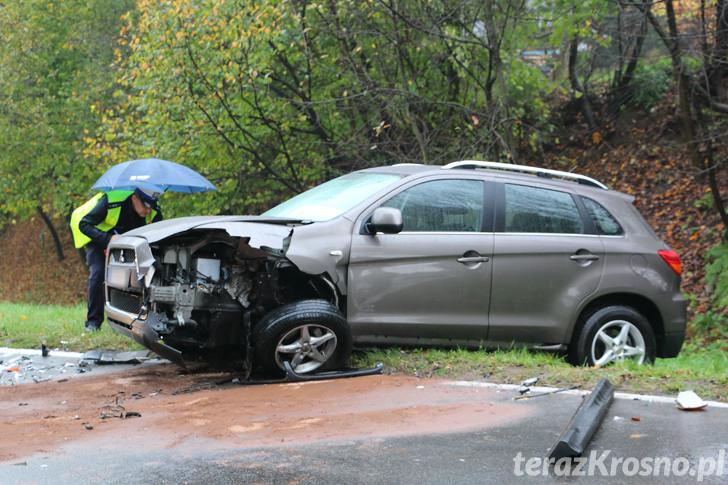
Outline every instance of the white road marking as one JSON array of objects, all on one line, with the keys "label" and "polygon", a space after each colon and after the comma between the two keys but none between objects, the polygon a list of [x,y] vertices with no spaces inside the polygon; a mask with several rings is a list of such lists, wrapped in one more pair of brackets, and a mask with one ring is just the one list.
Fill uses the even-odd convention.
[{"label": "white road marking", "polygon": [[[523,386],[514,384],[502,384],[478,381],[451,381],[446,384],[456,387],[471,387],[495,389],[500,390],[517,391]],[[619,392],[615,392],[615,399],[629,400],[656,403],[675,404],[676,397],[649,395]],[[548,392],[556,390],[559,388],[540,386],[529,386],[532,393]],[[560,392],[557,394],[574,395],[581,396],[589,394],[591,391],[575,389]],[[707,401],[708,407],[719,408],[724,408],[728,409],[728,403],[713,401]],[[528,399],[523,400],[528,402]]]}]

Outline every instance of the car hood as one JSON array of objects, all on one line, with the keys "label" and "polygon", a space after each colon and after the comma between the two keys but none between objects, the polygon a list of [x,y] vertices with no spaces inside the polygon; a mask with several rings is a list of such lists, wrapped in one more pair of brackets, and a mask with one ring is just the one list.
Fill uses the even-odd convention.
[{"label": "car hood", "polygon": [[283,240],[291,234],[292,228],[287,224],[300,223],[300,220],[287,219],[258,216],[193,216],[166,220],[151,224],[126,232],[124,236],[140,237],[146,239],[150,244],[190,230],[199,230],[220,229],[225,230],[232,236],[249,237],[251,246],[260,248],[267,247],[282,249]]},{"label": "car hood", "polygon": [[249,246],[266,251],[270,255],[285,257],[303,272],[314,275],[328,274],[331,281],[339,286],[342,294],[346,294],[346,266],[351,239],[353,223],[341,218],[329,221],[307,224],[299,220],[261,216],[194,216],[167,220],[147,225],[125,233],[110,243],[110,247],[126,247],[135,249],[139,263],[138,272],[142,277],[153,263],[154,259],[149,245],[189,231],[222,230],[234,237],[245,238]]}]

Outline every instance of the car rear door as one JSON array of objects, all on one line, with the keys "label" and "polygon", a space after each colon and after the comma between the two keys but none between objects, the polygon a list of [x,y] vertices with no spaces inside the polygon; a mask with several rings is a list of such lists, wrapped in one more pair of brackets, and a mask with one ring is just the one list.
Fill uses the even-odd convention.
[{"label": "car rear door", "polygon": [[603,244],[598,235],[589,233],[593,231],[580,200],[567,192],[549,188],[511,183],[499,183],[493,259],[493,282],[491,303],[489,340],[507,342],[516,341],[549,344],[563,343],[568,329],[580,304],[598,288],[604,264]]},{"label": "car rear door", "polygon": [[[347,316],[356,340],[401,342],[425,339],[443,343],[470,340],[484,340],[487,336],[491,273],[493,204],[489,202],[494,194],[486,189],[486,183],[479,178],[463,176],[413,182],[394,195],[386,197],[360,216],[353,235],[348,274]],[[404,226],[399,234],[365,234],[361,229],[373,210],[379,206],[394,207],[402,211]]]}]

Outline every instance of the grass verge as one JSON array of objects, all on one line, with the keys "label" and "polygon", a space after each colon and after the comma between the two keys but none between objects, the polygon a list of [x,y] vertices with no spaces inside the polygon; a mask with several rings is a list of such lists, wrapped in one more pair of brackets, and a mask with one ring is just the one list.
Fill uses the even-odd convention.
[{"label": "grass verge", "polygon": [[[427,377],[439,377],[455,379],[474,379],[505,383],[518,383],[530,377],[539,377],[539,384],[560,387],[579,385],[585,388],[592,387],[601,377],[607,377],[622,391],[673,395],[682,390],[692,389],[706,399],[728,401],[728,347],[723,339],[710,343],[687,343],[676,359],[658,359],[654,366],[639,366],[629,362],[602,368],[572,367],[561,356],[549,353],[518,350],[479,351],[430,349],[409,349],[391,348],[356,351],[352,363],[358,367],[370,366],[377,362],[384,362],[387,373],[398,373]],[[37,348],[43,343],[52,348],[75,351],[86,351],[92,349],[140,349],[135,342],[112,331],[105,322],[101,331],[89,334],[83,331],[85,306],[36,305],[0,302],[0,345],[19,348]]]},{"label": "grass verge", "polygon": [[82,304],[70,306],[54,305],[43,305],[0,302],[0,346],[20,348],[39,348],[42,343],[51,348],[81,352],[92,349],[106,349],[117,350],[142,348],[133,341],[113,331],[107,323],[103,324],[100,331],[91,333],[84,332],[84,326],[86,307]]},{"label": "grass verge", "polygon": [[561,387],[578,385],[585,389],[591,388],[603,377],[607,377],[621,391],[668,395],[675,395],[679,391],[692,389],[705,399],[728,401],[728,353],[721,342],[706,347],[687,343],[678,357],[673,359],[658,359],[654,365],[639,366],[631,362],[618,363],[604,368],[574,367],[567,363],[564,358],[556,354],[523,350],[471,351],[465,350],[419,349],[388,348],[356,353],[354,357],[354,366],[370,366],[382,361],[389,373],[401,373],[425,377],[440,377],[469,380],[483,380],[495,382],[517,384],[528,378],[539,377],[538,385]]}]

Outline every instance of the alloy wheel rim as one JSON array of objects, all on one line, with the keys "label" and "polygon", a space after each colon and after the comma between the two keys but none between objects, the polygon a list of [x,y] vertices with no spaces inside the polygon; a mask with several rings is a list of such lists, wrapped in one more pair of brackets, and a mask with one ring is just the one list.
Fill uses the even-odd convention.
[{"label": "alloy wheel rim", "polygon": [[316,324],[305,324],[294,328],[286,333],[278,342],[276,346],[275,358],[277,366],[281,369],[285,370],[283,363],[288,361],[297,373],[302,374],[314,371],[322,366],[333,354],[337,345],[337,339],[335,333],[330,329],[324,326]]},{"label": "alloy wheel rim", "polygon": [[604,366],[617,361],[633,360],[640,364],[644,363],[646,355],[646,347],[644,337],[638,328],[631,322],[624,320],[614,320],[606,323],[599,328],[594,337],[591,346],[591,359],[595,366]]}]

